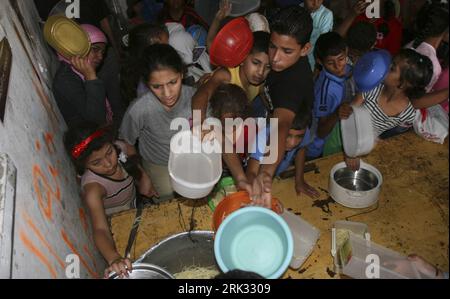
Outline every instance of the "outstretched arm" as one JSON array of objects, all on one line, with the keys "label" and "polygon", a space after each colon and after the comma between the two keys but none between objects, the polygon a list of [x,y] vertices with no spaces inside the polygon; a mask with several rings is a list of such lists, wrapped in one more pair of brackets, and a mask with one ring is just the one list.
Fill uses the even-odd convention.
[{"label": "outstretched arm", "polygon": [[449,98],[449,89],[447,88],[442,90],[429,93],[422,97],[411,101],[414,108],[417,109],[428,108],[436,105],[441,103]]},{"label": "outstretched arm", "polygon": [[98,249],[107,262],[109,266],[105,271],[105,278],[113,271],[122,276],[128,276],[128,271],[132,270],[131,260],[122,257],[117,251],[107,220],[103,204],[103,198],[105,195],[105,191],[102,186],[101,186],[96,183],[92,183],[85,186],[85,198],[87,206],[91,216],[94,236],[94,241]]},{"label": "outstretched arm", "polygon": [[201,123],[205,119],[208,103],[211,97],[219,85],[223,83],[229,82],[231,79],[231,75],[227,69],[218,69],[207,82],[201,86],[199,88],[195,94],[192,99],[192,111],[198,110],[202,111],[201,112]]},{"label": "outstretched arm", "polygon": [[356,17],[361,14],[364,13],[369,4],[365,2],[367,1],[361,0],[356,3],[355,4],[349,14],[335,30],[335,31],[343,37],[345,37],[346,36],[348,31],[352,25]]},{"label": "outstretched arm", "polygon": [[223,0],[220,5],[219,11],[217,12],[215,17],[209,29],[207,39],[207,49],[209,53],[209,51],[211,46],[216,36],[219,31],[221,23],[230,13],[231,11],[231,3],[227,0]]}]

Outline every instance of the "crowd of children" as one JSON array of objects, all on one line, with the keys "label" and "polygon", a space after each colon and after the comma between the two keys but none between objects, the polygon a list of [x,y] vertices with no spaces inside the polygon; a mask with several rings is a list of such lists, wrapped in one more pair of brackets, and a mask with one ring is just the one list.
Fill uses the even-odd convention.
[{"label": "crowd of children", "polygon": [[[244,138],[247,145],[267,140],[274,132],[278,142],[276,163],[263,163],[265,156],[262,151],[223,153],[225,170],[232,175],[238,189],[248,191],[255,204],[270,207],[273,178],[292,165],[296,167],[295,188],[297,193],[317,198],[319,192],[304,180],[304,161],[342,152],[340,120],[348,118],[353,112],[352,106],[365,106],[371,114],[377,137],[387,132],[393,134],[410,129],[417,116],[417,110],[439,105],[448,110],[448,4],[429,0],[408,21],[415,26],[405,28],[397,7],[389,0],[382,1],[381,18],[373,19],[366,17],[367,1],[351,1],[353,5],[343,17],[330,2],[350,2],[313,0],[264,2],[259,14],[254,14],[248,19],[253,30],[253,47],[245,59],[236,67],[210,66],[208,52],[212,41],[221,27],[230,19],[231,4],[224,0],[210,27],[184,0],[166,0],[163,5],[150,1],[129,1],[130,31],[121,61],[120,84],[108,83],[108,79],[97,74],[111,62],[106,60],[109,38],[98,28],[88,24],[81,25],[88,34],[92,45],[88,56],[68,59],[58,54],[61,64],[54,78],[53,91],[59,108],[69,128],[65,138],[66,147],[80,176],[84,199],[92,217],[96,245],[110,266],[107,272],[114,271],[125,275],[131,267],[130,261],[121,257],[115,248],[107,218],[112,213],[133,207],[137,196],[152,197],[156,203],[176,197],[170,183],[168,167],[171,138],[178,132],[171,130],[170,123],[177,118],[192,119],[194,110],[201,110],[202,119],[213,116],[223,122],[227,118],[265,117],[279,120],[276,128],[267,127],[252,136],[245,130],[230,139]],[[360,90],[353,79],[353,69],[364,54],[386,48],[394,58],[383,81],[370,90]],[[210,32],[203,48],[198,45],[198,37],[190,37],[187,31],[190,26],[199,26]],[[358,170],[359,158],[345,157],[348,167]],[[411,40],[402,39],[402,32],[415,33]],[[115,91],[119,85],[121,90],[118,95]]]}]

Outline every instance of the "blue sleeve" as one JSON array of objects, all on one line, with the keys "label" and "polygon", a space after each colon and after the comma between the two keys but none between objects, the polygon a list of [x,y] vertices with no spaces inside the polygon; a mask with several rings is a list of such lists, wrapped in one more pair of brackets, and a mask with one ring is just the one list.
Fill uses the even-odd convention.
[{"label": "blue sleeve", "polygon": [[299,149],[304,148],[305,148],[313,141],[311,129],[310,131],[309,127],[306,131],[304,136],[300,144]]},{"label": "blue sleeve", "polygon": [[315,96],[314,109],[313,111],[314,117],[319,118],[328,116],[336,111],[342,99],[342,95],[337,95],[336,91],[332,87],[329,80],[325,80],[322,82],[316,82],[320,85],[316,85],[315,90]]}]

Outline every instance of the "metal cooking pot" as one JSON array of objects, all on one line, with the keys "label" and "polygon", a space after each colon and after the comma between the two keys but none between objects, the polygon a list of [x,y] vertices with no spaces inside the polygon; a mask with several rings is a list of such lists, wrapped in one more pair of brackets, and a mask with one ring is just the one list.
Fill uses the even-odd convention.
[{"label": "metal cooking pot", "polygon": [[330,173],[329,182],[329,191],[332,198],[337,202],[346,207],[353,208],[366,208],[371,206],[377,202],[383,181],[383,178],[380,172],[374,167],[361,161],[360,170],[355,172],[347,168],[345,162],[341,162],[333,167]]},{"label": "metal cooking pot", "polygon": [[215,260],[214,251],[214,233],[211,231],[192,231],[190,232],[185,232],[171,236],[155,245],[140,257],[136,262],[155,264],[163,268],[167,271],[173,274],[181,272],[187,267],[194,265],[200,267],[210,267],[214,266],[220,272]]},{"label": "metal cooking pot", "polygon": [[[125,279],[175,279],[172,275],[162,268],[155,265],[144,263],[133,263],[133,269],[131,273],[129,273],[129,277]],[[120,279],[120,276],[114,272],[110,274],[109,279]]]}]

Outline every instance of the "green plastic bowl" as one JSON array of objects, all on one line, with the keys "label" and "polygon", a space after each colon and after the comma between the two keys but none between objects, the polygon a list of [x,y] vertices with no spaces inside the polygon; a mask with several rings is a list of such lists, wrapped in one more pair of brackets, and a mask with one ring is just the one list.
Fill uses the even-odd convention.
[{"label": "green plastic bowl", "polygon": [[242,208],[228,216],[220,226],[216,234],[214,244],[215,258],[221,270],[225,273],[229,271],[237,269],[247,271],[254,272],[268,279],[276,279],[282,276],[287,269],[293,257],[293,237],[290,229],[282,217],[269,209],[258,207],[248,207]]}]

